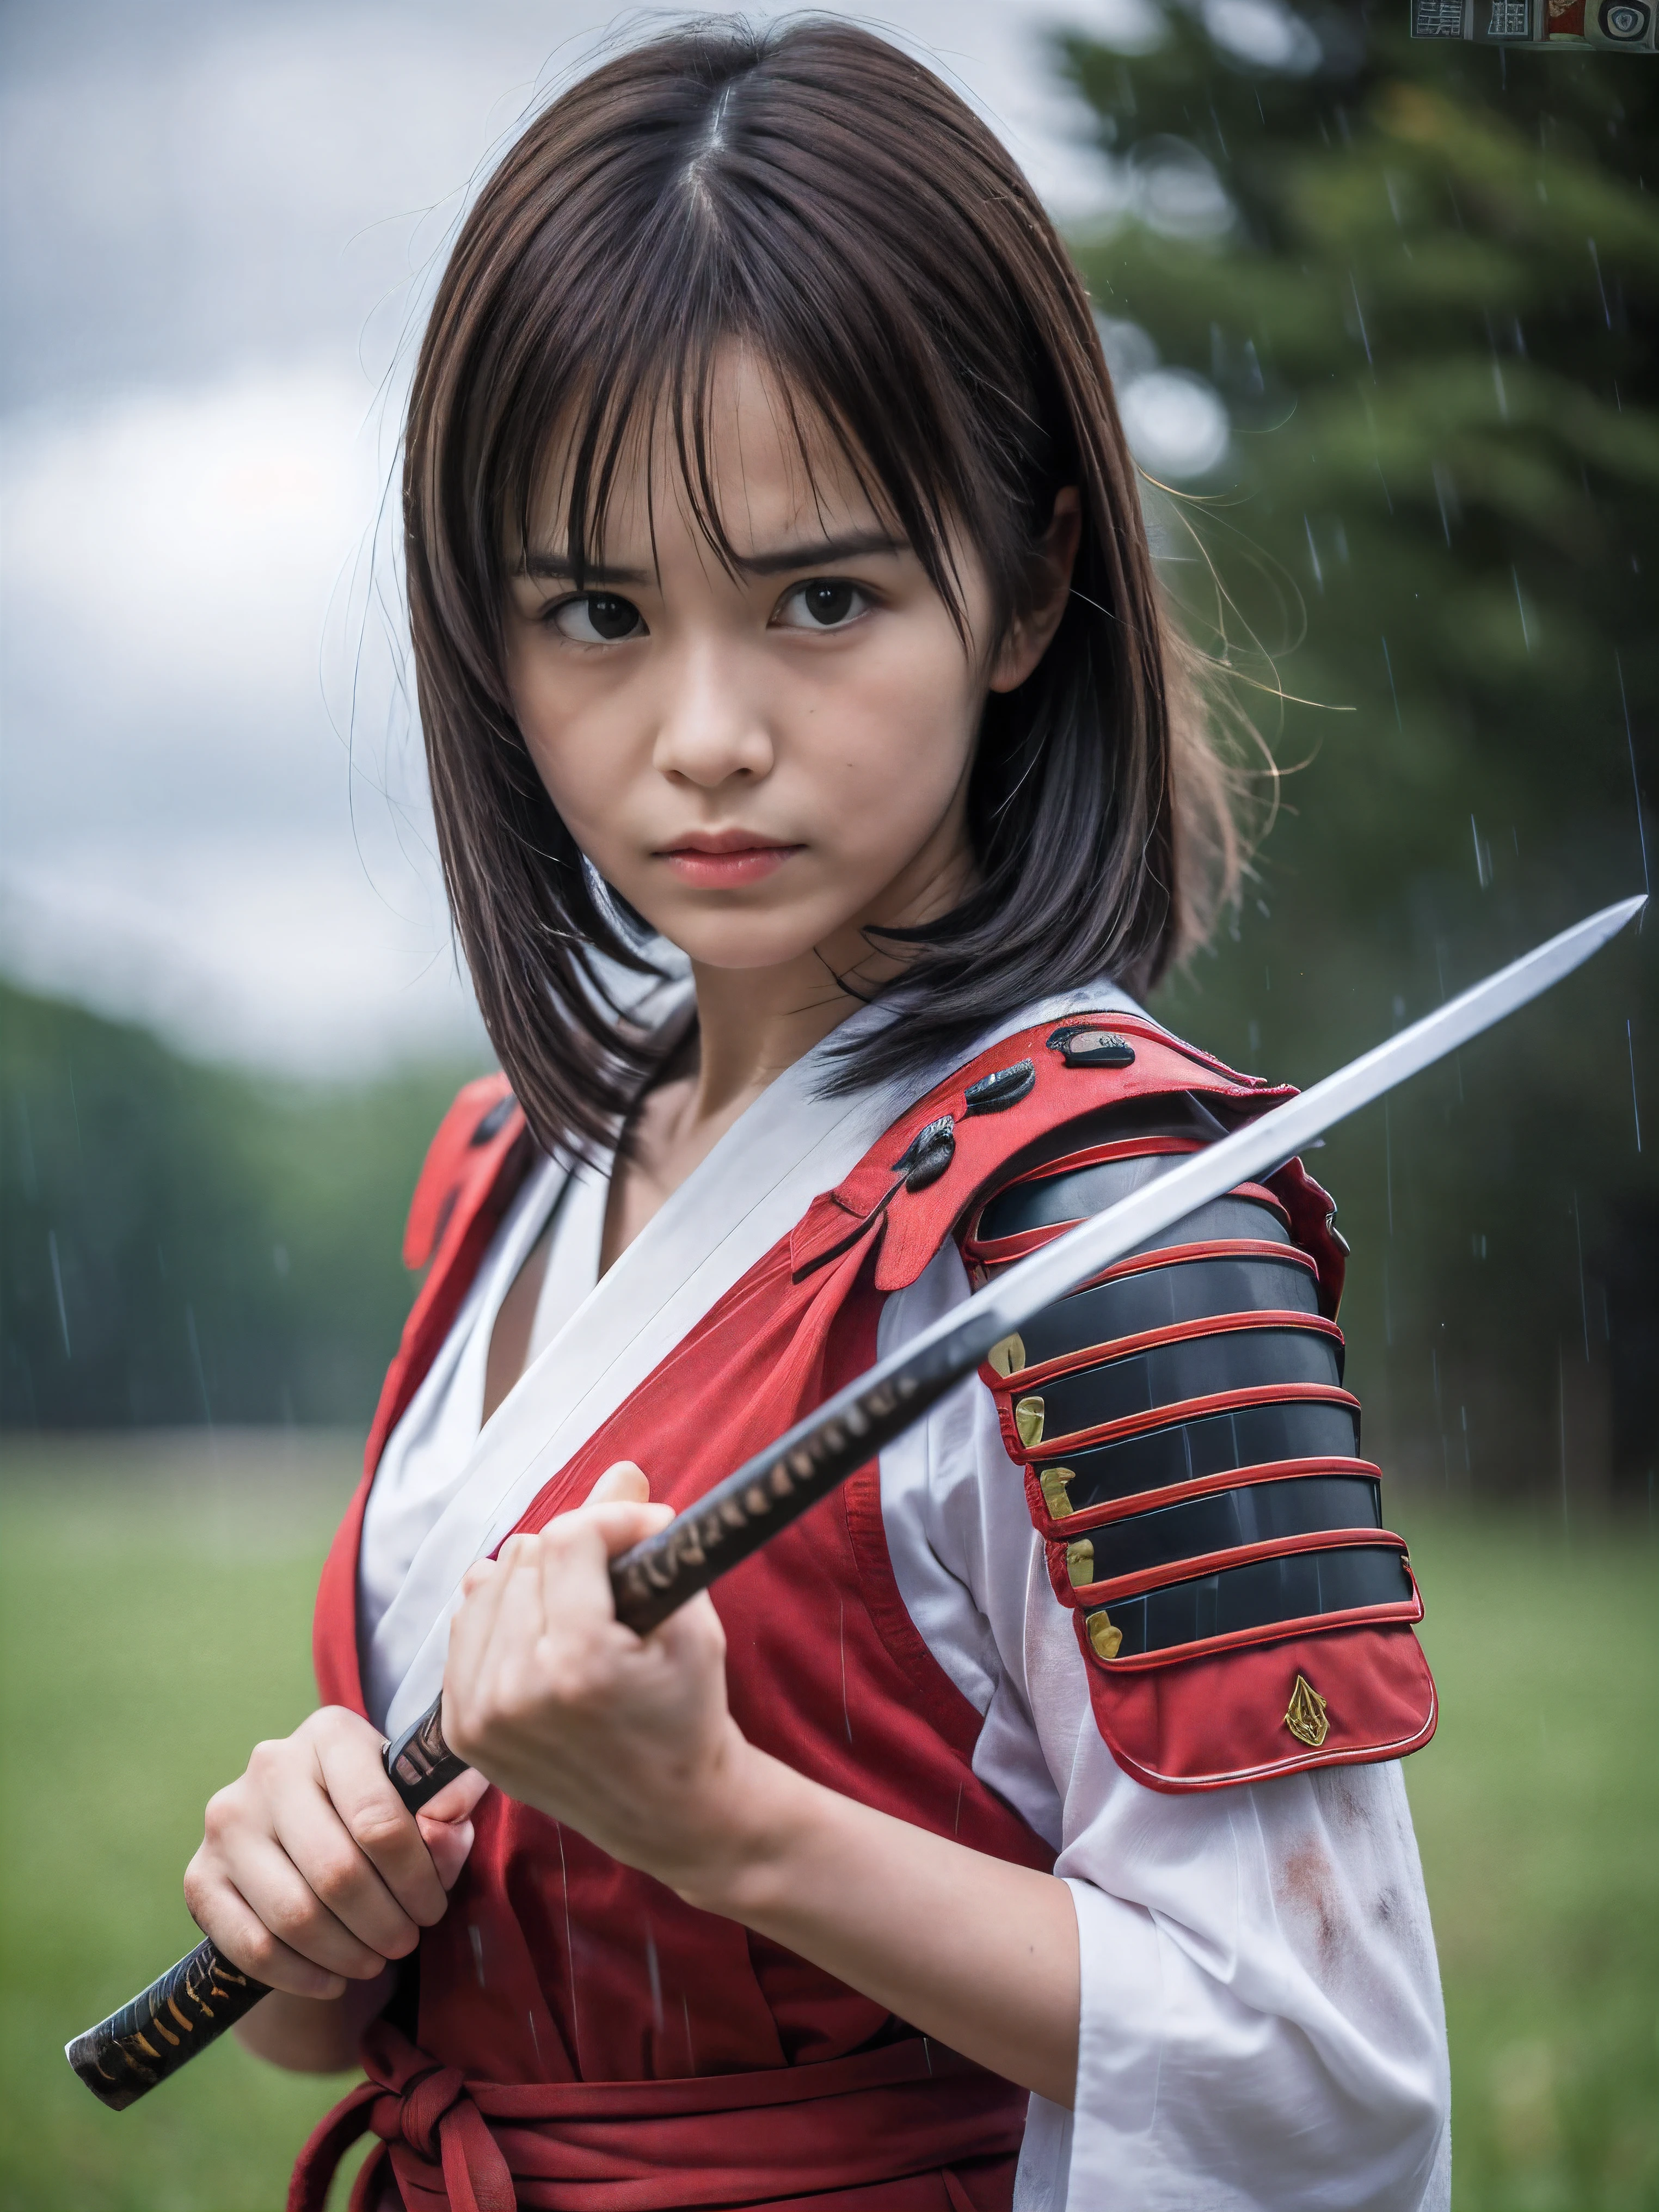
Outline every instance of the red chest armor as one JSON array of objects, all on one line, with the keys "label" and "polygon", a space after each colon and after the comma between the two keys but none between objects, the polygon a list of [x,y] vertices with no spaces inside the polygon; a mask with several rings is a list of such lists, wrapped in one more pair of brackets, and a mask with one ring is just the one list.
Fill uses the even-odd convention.
[{"label": "red chest armor", "polygon": [[[1007,2204],[1025,2094],[927,2045],[875,2003],[737,1924],[696,1911],[552,1821],[491,1791],[478,1808],[476,1845],[444,1921],[421,1942],[418,2052],[371,2031],[380,2132],[397,2135],[392,2163],[409,2203],[452,2203],[511,2172],[518,2203],[593,2212],[732,2202],[929,2206]],[[1052,1025],[1003,1041],[931,1093],[719,1302],[535,1499],[519,1526],[532,1530],[580,1500],[607,1465],[629,1458],[646,1468],[655,1496],[681,1508],[872,1361],[884,1297],[911,1282],[1029,1150],[1073,1118],[1126,1098],[1200,1091],[1238,1113],[1261,1109],[1285,1096],[1177,1045],[1150,1024],[1113,1016],[1136,1052],[1129,1067],[1073,1066],[1043,1048]],[[874,1465],[718,1583],[732,1712],[749,1739],[827,1786],[995,1856],[1046,1869],[1052,1851],[971,1770],[981,1719],[929,1654],[892,1578]],[[465,1091],[436,1138],[412,1215],[408,1257],[433,1261],[374,1424],[364,1482],[334,1544],[319,1593],[314,1646],[323,1698],[362,1710],[355,1634],[356,1559],[364,1501],[380,1449],[430,1363],[532,1154],[500,1079]],[[1353,1727],[1323,1758],[1382,1757],[1373,1706],[1410,1700],[1422,1667],[1408,1626],[1356,1621],[1349,1674],[1376,1677],[1376,1692],[1330,1700]],[[1168,1766],[1170,1713],[1159,1711],[1157,1668],[1117,1679],[1079,1637],[1104,1734],[1132,1771],[1139,1762],[1109,1717],[1125,1711]],[[1274,1179],[1300,1243],[1337,1295],[1341,1264],[1325,1197],[1294,1163]],[[946,1112],[956,1122],[950,1171],[912,1191],[895,1165],[919,1132]],[[1006,1107],[975,1113],[968,1086],[1029,1058],[1036,1079]],[[1283,1736],[1276,1672],[1261,1734],[1285,1767],[1315,1756]],[[408,2117],[440,2074],[453,2090],[416,2142]],[[1052,1552],[1064,1549],[1065,1525],[1044,1521],[1040,1487],[1033,1508]],[[1259,1663],[1254,1648],[1198,1661],[1233,1670]]]}]

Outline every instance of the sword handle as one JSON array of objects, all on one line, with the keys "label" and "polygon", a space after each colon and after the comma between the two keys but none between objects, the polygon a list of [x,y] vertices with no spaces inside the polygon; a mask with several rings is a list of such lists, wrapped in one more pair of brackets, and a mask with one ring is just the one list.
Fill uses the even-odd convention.
[{"label": "sword handle", "polygon": [[[613,1561],[610,1573],[617,1619],[642,1636],[844,1480],[968,1371],[986,1347],[964,1342],[943,1352],[927,1369],[896,1379],[864,1377],[754,1457],[659,1532]],[[70,2062],[86,2085],[111,2109],[123,2110],[175,2072],[260,2001],[268,1988],[234,1967],[206,1940],[129,2004],[65,2047]],[[440,1700],[436,1700],[382,1753],[387,1775],[409,1809],[416,1811],[465,1767],[442,1737]]]},{"label": "sword handle", "polygon": [[123,2111],[172,2075],[244,2016],[267,1992],[269,1987],[231,1965],[209,1938],[126,2005],[65,2045],[65,2057],[82,2081],[111,2111]]},{"label": "sword handle", "polygon": [[[82,2081],[112,2111],[124,2110],[163,2082],[252,2009],[270,1987],[232,1965],[207,1938],[121,2008],[65,2045],[65,2057]],[[410,1811],[416,1811],[466,1768],[442,1739],[440,1700],[381,1752],[388,1778]]]}]

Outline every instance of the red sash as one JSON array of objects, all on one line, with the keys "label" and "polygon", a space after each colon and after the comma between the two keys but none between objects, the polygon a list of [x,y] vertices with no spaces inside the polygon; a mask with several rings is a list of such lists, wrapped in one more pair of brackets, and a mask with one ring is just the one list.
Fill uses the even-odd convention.
[{"label": "red sash", "polygon": [[329,2180],[347,2147],[370,2130],[380,2139],[354,2186],[349,2212],[402,2206],[425,2212],[679,2212],[680,2208],[742,2205],[763,2212],[809,2205],[823,2212],[880,2206],[889,2212],[988,2212],[1008,2204],[1024,2115],[1001,2099],[987,2106],[984,2073],[942,2047],[913,2037],[836,2061],[756,2072],[623,2083],[500,2086],[435,2063],[383,2021],[363,2040],[368,2080],[324,2120],[301,2154],[288,2212],[323,2212]]}]

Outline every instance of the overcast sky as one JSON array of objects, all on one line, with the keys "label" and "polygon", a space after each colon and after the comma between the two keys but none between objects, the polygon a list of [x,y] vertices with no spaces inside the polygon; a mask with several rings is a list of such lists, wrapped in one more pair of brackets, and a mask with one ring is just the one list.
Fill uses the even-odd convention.
[{"label": "overcast sky", "polygon": [[[0,963],[25,980],[153,1021],[194,1048],[311,1072],[343,1070],[453,1041],[474,1019],[453,961],[412,744],[396,698],[394,635],[374,610],[389,575],[374,528],[394,459],[399,369],[437,256],[472,180],[542,89],[580,69],[607,35],[668,15],[610,15],[589,0],[469,0],[464,4],[238,4],[238,0],[14,0],[0,16],[7,312],[0,346]],[[1110,201],[1114,181],[1085,141],[1079,108],[1048,73],[1043,33],[1061,10],[1042,0],[903,0],[878,21],[941,66],[1006,137],[1057,213],[1073,219]],[[1076,0],[1064,17],[1132,43],[1146,27],[1140,0]]]}]

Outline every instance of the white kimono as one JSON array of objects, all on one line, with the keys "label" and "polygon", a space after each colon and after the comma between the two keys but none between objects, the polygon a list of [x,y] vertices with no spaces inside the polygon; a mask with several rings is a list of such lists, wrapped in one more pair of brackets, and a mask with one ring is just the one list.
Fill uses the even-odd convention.
[{"label": "white kimono", "polygon": [[[973,1766],[1052,1845],[1078,1913],[1081,1959],[1079,2061],[1074,2112],[1033,2095],[1014,2197],[1020,2212],[1444,2212],[1449,2203],[1449,2081],[1443,2004],[1422,1876],[1399,1765],[1346,1765],[1232,1789],[1170,1796],[1149,1790],[1120,1771],[1098,1734],[1069,1614],[1056,1601],[988,1390],[972,1378],[880,1456],[884,1526],[897,1583],[915,1626],[941,1668],[984,1717]],[[508,1534],[539,1490],[711,1306],[842,1177],[922,1087],[821,1097],[824,1047],[777,1078],[600,1279],[598,1268],[608,1175],[544,1161],[527,1179],[501,1225],[447,1340],[387,1444],[367,1506],[359,1566],[359,1642],[369,1713],[391,1730],[415,1717],[436,1694],[461,1575]],[[481,1431],[485,1361],[499,1304],[551,1216],[555,1225],[525,1376]],[[969,1294],[960,1257],[948,1244],[915,1284],[888,1298],[879,1329],[884,1354]],[[1128,1000],[1098,990],[1048,1000],[992,1025],[975,1049],[1033,1024]]]}]

